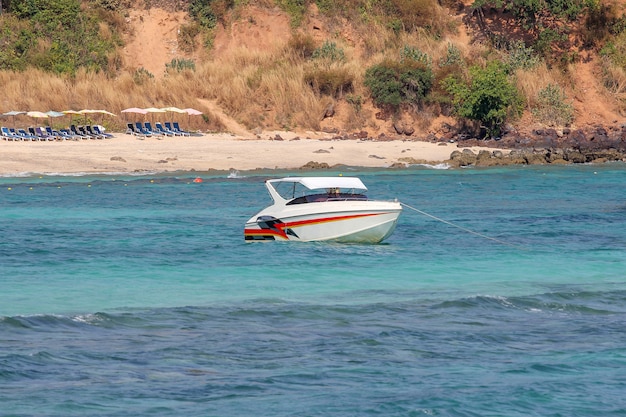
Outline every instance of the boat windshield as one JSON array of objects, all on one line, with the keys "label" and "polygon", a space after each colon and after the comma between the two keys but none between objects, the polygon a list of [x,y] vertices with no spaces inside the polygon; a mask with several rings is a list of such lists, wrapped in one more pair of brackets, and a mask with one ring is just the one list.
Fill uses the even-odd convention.
[{"label": "boat windshield", "polygon": [[316,202],[333,201],[360,200],[368,200],[364,190],[358,189],[346,189],[335,187],[320,189],[309,189],[298,183],[290,183],[286,182],[275,184],[275,188],[282,198],[286,200],[291,200],[286,204],[299,204]]}]

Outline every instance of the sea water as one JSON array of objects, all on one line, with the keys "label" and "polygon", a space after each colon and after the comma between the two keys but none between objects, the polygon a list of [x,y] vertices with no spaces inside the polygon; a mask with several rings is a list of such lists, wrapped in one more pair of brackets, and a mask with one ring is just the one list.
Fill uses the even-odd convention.
[{"label": "sea water", "polygon": [[27,176],[0,179],[0,416],[463,416],[626,416],[626,168],[624,164],[553,166],[478,169],[336,170],[323,175],[356,175],[364,181],[372,198],[397,199],[406,205],[393,235],[381,245],[356,245],[321,243],[246,243],[243,238],[244,221],[270,202],[263,180],[302,172],[256,172],[237,175],[189,173],[130,176]]}]

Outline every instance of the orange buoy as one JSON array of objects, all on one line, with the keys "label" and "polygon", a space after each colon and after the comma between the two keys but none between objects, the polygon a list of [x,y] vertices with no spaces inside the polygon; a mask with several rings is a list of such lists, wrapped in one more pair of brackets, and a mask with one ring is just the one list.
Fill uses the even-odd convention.
[{"label": "orange buoy", "polygon": [[201,183],[204,181],[199,177],[196,178],[192,181],[195,183]]}]

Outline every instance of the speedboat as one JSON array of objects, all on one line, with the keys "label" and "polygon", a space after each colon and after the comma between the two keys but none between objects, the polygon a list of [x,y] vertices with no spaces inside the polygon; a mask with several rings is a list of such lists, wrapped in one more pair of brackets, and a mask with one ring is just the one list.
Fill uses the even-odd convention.
[{"label": "speedboat", "polygon": [[367,188],[358,177],[292,177],[266,180],[265,185],[274,203],[257,213],[245,223],[244,236],[247,242],[280,240],[285,241],[332,241],[348,243],[378,243],[389,237],[393,232],[402,209],[401,205],[397,200],[393,201],[370,200],[365,194]]}]

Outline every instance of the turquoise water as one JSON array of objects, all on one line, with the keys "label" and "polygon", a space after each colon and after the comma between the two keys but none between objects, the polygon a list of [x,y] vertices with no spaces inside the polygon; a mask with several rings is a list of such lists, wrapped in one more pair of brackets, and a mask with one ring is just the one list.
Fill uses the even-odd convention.
[{"label": "turquoise water", "polygon": [[263,179],[301,172],[247,173],[237,178],[203,175],[204,183],[192,183],[198,173],[139,176],[101,176],[0,178],[0,416],[323,416],[374,415],[397,416],[437,415],[450,416],[611,416],[626,413],[626,168],[624,164],[453,170],[418,169],[397,171],[347,170],[331,173],[361,176],[373,198],[395,199],[454,225],[446,224],[405,207],[394,235],[382,245],[244,243],[243,223],[269,202]]}]

